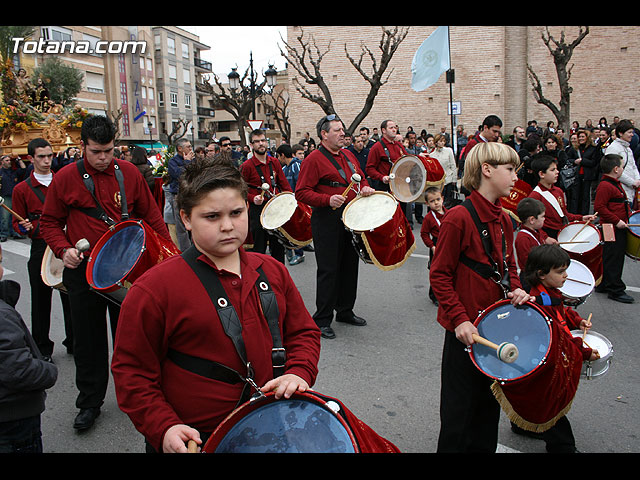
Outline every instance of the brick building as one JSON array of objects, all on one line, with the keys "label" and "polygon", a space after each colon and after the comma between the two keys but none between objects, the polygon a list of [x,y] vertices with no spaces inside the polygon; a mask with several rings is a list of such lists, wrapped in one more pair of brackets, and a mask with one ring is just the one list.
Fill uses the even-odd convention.
[{"label": "brick building", "polygon": [[[503,119],[503,133],[511,133],[516,124],[525,126],[528,120],[534,119],[542,126],[555,118],[548,108],[537,103],[533,95],[526,68],[527,63],[533,66],[542,83],[545,95],[558,106],[560,97],[557,78],[552,58],[541,38],[542,26],[468,26],[450,26],[451,62],[456,74],[452,100],[461,102],[461,113],[456,120],[471,134],[487,114],[496,114]],[[570,84],[573,89],[571,100],[571,118],[583,125],[588,118],[596,124],[603,115],[611,123],[614,116],[638,120],[640,81],[640,37],[637,26],[595,26],[573,53]],[[372,110],[360,126],[377,127],[386,118],[396,121],[403,135],[409,125],[419,133],[423,128],[432,133],[445,126],[450,133],[451,120],[448,114],[449,87],[443,74],[436,84],[420,92],[411,90],[411,63],[414,53],[425,39],[435,30],[436,26],[412,26],[393,58],[387,73],[393,69],[388,82],[380,90]],[[380,26],[288,26],[287,41],[293,45],[302,28],[306,38],[313,36],[320,50],[324,53],[330,41],[330,49],[322,61],[321,71],[330,88],[336,111],[348,124],[364,104],[370,86],[349,62],[344,53],[346,47],[352,57],[359,58],[361,42],[365,44],[379,57],[378,44],[382,34]],[[324,114],[319,106],[301,97],[291,83],[296,71],[289,65],[290,118],[294,143],[307,131],[315,138],[315,123]],[[578,27],[555,27],[550,27],[551,34],[559,39],[561,29],[566,28],[566,38],[571,41],[577,36]]]}]

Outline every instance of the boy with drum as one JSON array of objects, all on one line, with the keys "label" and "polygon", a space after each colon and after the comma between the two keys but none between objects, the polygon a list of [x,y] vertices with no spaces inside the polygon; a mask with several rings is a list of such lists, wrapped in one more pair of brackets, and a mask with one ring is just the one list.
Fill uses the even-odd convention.
[{"label": "boy with drum", "polygon": [[242,248],[248,229],[247,187],[239,171],[231,165],[194,161],[186,167],[177,198],[182,220],[192,235],[193,245],[180,255],[170,257],[137,279],[122,304],[112,363],[112,369],[119,405],[146,439],[148,452],[187,452],[186,442],[194,441],[202,447],[211,433],[226,416],[258,390],[265,392],[274,391],[277,398],[290,396],[297,391],[305,391],[315,382],[320,349],[320,334],[286,268],[282,263],[267,255],[246,251]]},{"label": "boy with drum", "polygon": [[[499,199],[508,195],[517,179],[516,168],[520,162],[516,151],[501,143],[489,142],[476,145],[467,155],[462,183],[472,193],[463,204],[450,209],[441,222],[437,251],[431,264],[430,281],[439,303],[438,321],[445,329],[441,377],[441,428],[438,443],[438,452],[496,452],[500,408],[490,389],[492,381],[475,367],[464,346],[474,344],[473,335],[479,333],[473,322],[479,313],[501,299],[509,298],[514,305],[524,304],[531,298],[520,286],[513,250],[513,229],[511,219],[503,210]],[[481,232],[485,232],[484,241]]]},{"label": "boy with drum", "polygon": [[624,171],[622,165],[622,156],[615,154],[607,154],[602,159],[600,164],[603,175],[601,181],[597,187],[594,207],[600,214],[601,222],[614,224],[615,230],[615,242],[604,242],[603,249],[603,271],[602,282],[595,290],[601,293],[608,293],[608,298],[623,303],[634,303],[634,298],[625,293],[626,286],[622,279],[627,239],[627,231],[630,213],[630,208],[627,196],[619,180]]},{"label": "boy with drum", "polygon": [[[567,279],[567,269],[571,260],[568,253],[558,245],[542,245],[534,248],[530,251],[525,268],[525,279],[531,286],[530,294],[541,299],[538,304],[542,303],[542,308],[550,317],[553,321],[557,321],[560,327],[558,330],[565,336],[564,349],[567,359],[567,363],[599,359],[598,351],[584,345],[581,337],[574,337],[570,331],[578,329],[586,331],[591,327],[591,322],[582,318],[573,308],[564,306],[562,302],[562,294],[560,290]],[[562,415],[553,426],[542,433],[542,438],[546,444],[546,450],[550,453],[576,453],[575,441],[569,421],[566,415]],[[577,387],[577,380],[573,380]]]}]

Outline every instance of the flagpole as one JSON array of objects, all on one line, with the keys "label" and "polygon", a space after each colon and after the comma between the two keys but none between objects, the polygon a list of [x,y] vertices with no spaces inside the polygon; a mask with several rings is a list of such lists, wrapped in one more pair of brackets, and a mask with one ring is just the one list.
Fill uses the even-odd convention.
[{"label": "flagpole", "polygon": [[453,103],[452,86],[455,81],[455,73],[451,63],[450,31],[450,26],[447,26],[448,45],[449,55],[449,69],[446,73],[446,79],[449,84],[450,98],[450,112],[451,134],[450,136],[452,145],[452,150],[457,154],[457,143],[455,129],[454,131]]}]

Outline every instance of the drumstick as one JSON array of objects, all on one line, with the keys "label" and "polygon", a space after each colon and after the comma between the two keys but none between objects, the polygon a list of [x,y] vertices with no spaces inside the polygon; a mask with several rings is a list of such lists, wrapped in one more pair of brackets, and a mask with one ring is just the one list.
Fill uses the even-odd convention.
[{"label": "drumstick", "polygon": [[[588,348],[592,348],[585,342],[586,331],[587,333],[587,327],[585,326],[583,333],[582,340]],[[592,313],[590,313],[588,318],[587,320],[587,324],[591,323],[591,321]]]},{"label": "drumstick", "polygon": [[587,285],[591,285],[590,283],[575,279],[571,278],[568,278],[566,279],[574,282],[583,284]]},{"label": "drumstick", "polygon": [[[576,240],[574,239],[590,224],[591,220],[587,220],[586,222],[580,230],[572,237],[570,241]],[[597,216],[598,212],[595,212],[594,215]]]},{"label": "drumstick", "polygon": [[23,218],[10,208],[3,202],[5,202],[3,197],[0,197],[0,205],[20,221],[24,222],[26,220]]},{"label": "drumstick", "polygon": [[261,186],[261,190],[262,190],[260,194],[261,198],[264,198],[265,193],[269,190],[270,186],[269,184],[265,182]]},{"label": "drumstick", "polygon": [[517,360],[519,352],[516,346],[512,343],[504,342],[498,345],[484,338],[477,334],[473,333],[472,336],[475,342],[486,346],[496,350],[497,355],[500,360],[506,363],[512,363]]},{"label": "drumstick", "polygon": [[[354,173],[351,177],[351,181],[349,185],[341,195],[341,196],[346,198],[347,194],[354,184],[355,183],[360,183],[361,179],[360,175],[356,173]],[[333,207],[333,211],[334,210],[338,207]]]},{"label": "drumstick", "polygon": [[88,251],[90,248],[90,244],[86,238],[81,238],[83,239],[78,240],[75,246],[76,249],[81,253]]},{"label": "drumstick", "polygon": [[564,242],[558,242],[559,245],[568,244],[586,243],[590,243],[587,241],[566,241]]},{"label": "drumstick", "polygon": [[187,444],[187,447],[188,453],[197,453],[197,443],[193,440],[189,440]]}]

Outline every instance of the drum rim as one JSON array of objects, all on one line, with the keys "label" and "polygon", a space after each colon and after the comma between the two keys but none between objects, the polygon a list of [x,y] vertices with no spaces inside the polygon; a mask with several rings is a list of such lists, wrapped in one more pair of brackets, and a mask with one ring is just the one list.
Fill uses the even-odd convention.
[{"label": "drum rim", "polygon": [[[546,351],[537,366],[536,366],[526,374],[511,379],[495,376],[484,371],[477,362],[473,354],[473,346],[476,344],[469,345],[468,352],[473,363],[480,372],[487,377],[504,384],[511,384],[524,379],[528,377],[541,368],[546,363],[554,340],[553,333],[550,323],[551,319],[538,304],[530,302],[526,302],[522,305],[517,306],[519,307],[524,306],[532,307],[544,318],[549,329],[549,334],[550,340]],[[493,304],[478,314],[473,323],[476,327],[486,314],[506,304],[510,304],[512,300],[504,299]]]},{"label": "drum rim", "polygon": [[395,173],[394,169],[402,163],[406,163],[405,159],[411,158],[416,159],[416,162],[422,170],[424,174],[424,183],[423,187],[420,192],[415,195],[410,196],[402,199],[399,199],[397,192],[394,191],[393,186],[394,182],[390,180],[388,185],[390,190],[395,198],[405,203],[415,202],[415,200],[419,199],[421,195],[423,195],[426,188],[427,182],[427,169],[421,159],[417,155],[407,154],[403,155],[394,162],[391,168],[390,173]]},{"label": "drum rim", "polygon": [[[638,228],[636,229],[640,230],[640,227],[629,227],[627,230],[630,234],[639,239],[640,239],[640,233],[637,233],[633,231],[633,228]],[[639,214],[640,216],[640,210],[637,210],[630,213],[629,217],[630,222],[632,217],[637,214]],[[631,258],[635,258],[637,257],[633,257]]]},{"label": "drum rim", "polygon": [[[380,227],[385,224],[392,219],[395,214],[396,209],[397,211],[398,202],[397,198],[389,192],[379,191],[374,191],[371,195],[363,196],[358,195],[346,205],[342,213],[342,221],[346,228],[354,232],[360,233],[370,231]],[[390,217],[383,222],[378,225],[369,227],[365,229],[355,229],[347,225],[345,218],[347,212],[356,202],[366,198],[375,196],[376,195],[383,195],[388,197],[393,200],[395,207],[393,212]]]},{"label": "drum rim", "polygon": [[590,277],[593,281],[591,284],[591,289],[589,293],[585,295],[577,296],[570,295],[563,290],[565,284],[566,286],[566,281],[562,288],[558,289],[564,296],[572,300],[578,300],[585,299],[592,294],[596,286],[596,281],[595,277],[590,269],[583,263],[575,259],[571,259],[569,264],[577,264],[582,267],[585,271],[589,273]]},{"label": "drum rim", "polygon": [[[112,226],[102,235],[93,248],[87,263],[86,275],[89,286],[96,291],[108,293],[121,288],[118,283],[125,279],[136,267],[140,261],[143,252],[146,247],[146,243],[147,231],[142,220],[133,219],[129,219]],[[118,232],[134,225],[139,226],[143,232],[143,247],[139,253],[135,261],[118,282],[105,287],[97,287],[93,279],[93,273],[95,266],[95,262],[99,254],[102,247]]]},{"label": "drum rim", "polygon": [[[263,221],[265,213],[271,204],[275,202],[276,198],[281,198],[285,196],[292,196],[295,202],[297,208],[298,202],[294,193],[287,191],[278,193],[271,198],[265,203],[263,208],[260,214],[260,222],[263,227],[268,230],[273,230],[281,227],[287,223],[291,218],[291,217],[284,222],[280,225],[270,228],[265,227]],[[292,216],[295,211],[295,207],[292,213]]]},{"label": "drum rim", "polygon": [[313,401],[313,403],[327,411],[340,422],[352,442],[355,453],[360,453],[360,448],[354,433],[349,425],[343,417],[329,408],[326,401],[312,391],[305,392],[294,392],[289,399],[284,398],[276,399],[274,392],[269,392],[256,399],[248,401],[237,407],[223,419],[215,429],[203,447],[202,451],[210,451],[214,453],[221,442],[229,432],[238,422],[231,424],[229,423],[234,417],[242,412],[244,414],[239,419],[243,419],[262,406],[272,404],[279,401],[298,400]]},{"label": "drum rim", "polygon": [[592,224],[588,224],[584,221],[573,221],[562,227],[562,228],[558,233],[558,241],[561,241],[560,236],[563,230],[570,226],[575,225],[583,225],[590,228],[596,232],[598,240],[589,250],[581,251],[572,250],[565,245],[559,245],[567,252],[579,255],[583,255],[587,254],[591,252],[595,249],[602,244],[602,235],[599,230],[596,226]]}]

